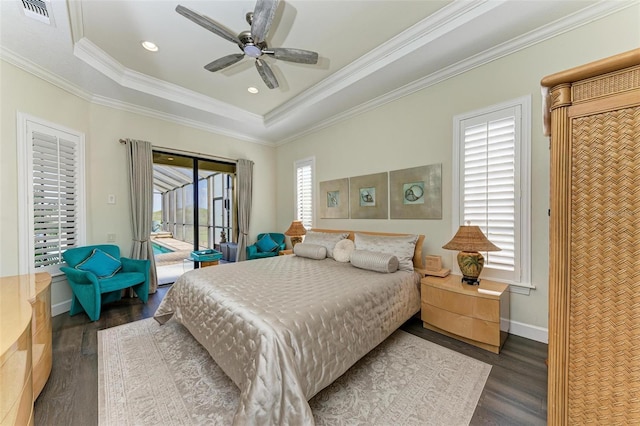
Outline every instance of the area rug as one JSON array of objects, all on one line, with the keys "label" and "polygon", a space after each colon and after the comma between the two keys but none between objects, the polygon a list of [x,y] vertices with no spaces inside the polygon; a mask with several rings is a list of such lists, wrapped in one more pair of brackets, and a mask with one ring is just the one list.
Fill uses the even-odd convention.
[{"label": "area rug", "polygon": [[[153,318],[98,331],[99,399],[99,425],[230,425],[239,399],[239,390],[183,326],[173,319],[161,327]],[[332,384],[309,401],[317,425],[468,425],[472,417],[490,371],[491,366],[402,331],[398,330]]]}]

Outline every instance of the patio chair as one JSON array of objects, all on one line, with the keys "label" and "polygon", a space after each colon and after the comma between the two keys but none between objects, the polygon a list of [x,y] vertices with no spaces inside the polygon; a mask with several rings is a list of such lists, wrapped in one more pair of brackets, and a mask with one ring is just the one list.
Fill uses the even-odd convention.
[{"label": "patio chair", "polygon": [[73,293],[70,315],[72,316],[84,311],[93,322],[99,319],[102,305],[108,303],[120,300],[122,295],[122,290],[131,287],[142,302],[146,303],[148,299],[150,277],[150,260],[139,260],[120,257],[120,248],[115,245],[93,245],[69,249],[64,252],[63,257],[68,266],[62,267]]}]

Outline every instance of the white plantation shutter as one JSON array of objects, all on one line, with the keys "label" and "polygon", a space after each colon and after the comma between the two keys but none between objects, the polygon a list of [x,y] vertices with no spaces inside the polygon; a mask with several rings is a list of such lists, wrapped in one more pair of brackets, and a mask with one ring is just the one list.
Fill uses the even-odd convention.
[{"label": "white plantation shutter", "polygon": [[296,179],[296,220],[301,220],[306,229],[311,229],[313,221],[313,159],[299,160],[295,163]]},{"label": "white plantation shutter", "polygon": [[528,124],[528,119],[523,120],[523,110],[530,111],[526,98],[514,102],[454,118],[457,134],[454,152],[459,170],[455,177],[454,192],[458,192],[454,202],[454,226],[470,224],[480,227],[490,241],[500,247],[501,251],[483,253],[486,265],[481,276],[530,287],[529,254],[530,237],[529,222],[528,159],[528,138],[524,130],[523,122]]},{"label": "white plantation shutter", "polygon": [[505,117],[497,117],[493,120],[485,121],[479,124],[471,124],[464,129],[464,153],[462,210],[463,224],[478,225],[488,239],[502,249],[501,251],[484,253],[485,266],[511,271],[515,270],[515,129],[515,115],[510,114]]},{"label": "white plantation shutter", "polygon": [[77,180],[78,170],[75,146],[73,142],[33,131],[33,221],[34,243],[34,264],[36,268],[62,263],[61,253],[65,250],[76,245],[77,231],[77,209],[78,203]]},{"label": "white plantation shutter", "polygon": [[23,121],[24,152],[20,159],[22,175],[24,179],[23,186],[26,190],[21,198],[21,210],[25,213],[20,226],[21,240],[28,243],[20,251],[20,272],[34,272],[47,271],[53,273],[59,272],[59,266],[63,263],[62,254],[66,249],[83,244],[84,209],[83,190],[83,135],[23,116],[19,116]]}]

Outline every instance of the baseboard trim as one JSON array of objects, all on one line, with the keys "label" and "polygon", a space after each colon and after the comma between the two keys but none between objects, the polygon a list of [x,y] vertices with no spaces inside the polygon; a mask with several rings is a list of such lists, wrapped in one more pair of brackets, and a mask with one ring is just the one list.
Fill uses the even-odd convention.
[{"label": "baseboard trim", "polygon": [[543,343],[548,344],[548,329],[511,320],[510,325],[509,333],[515,335],[526,338]]},{"label": "baseboard trim", "polygon": [[51,310],[52,316],[56,316],[63,313],[69,312],[71,307],[71,299],[52,305]]}]

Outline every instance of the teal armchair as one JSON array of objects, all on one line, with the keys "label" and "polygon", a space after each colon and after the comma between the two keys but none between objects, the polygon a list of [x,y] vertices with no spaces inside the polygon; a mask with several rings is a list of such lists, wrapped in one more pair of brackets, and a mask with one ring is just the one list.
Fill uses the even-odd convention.
[{"label": "teal armchair", "polygon": [[286,248],[285,235],[281,233],[262,233],[257,235],[257,241],[253,245],[247,246],[247,260],[257,259],[275,256],[278,256],[280,250],[285,250]]},{"label": "teal armchair", "polygon": [[94,245],[68,249],[63,253],[63,257],[68,266],[62,267],[73,293],[70,315],[75,315],[81,312],[85,312],[93,322],[99,319],[102,305],[119,300],[122,294],[122,290],[131,287],[142,302],[146,303],[148,299],[150,276],[150,261],[132,259],[120,257],[120,247],[113,245]]}]

